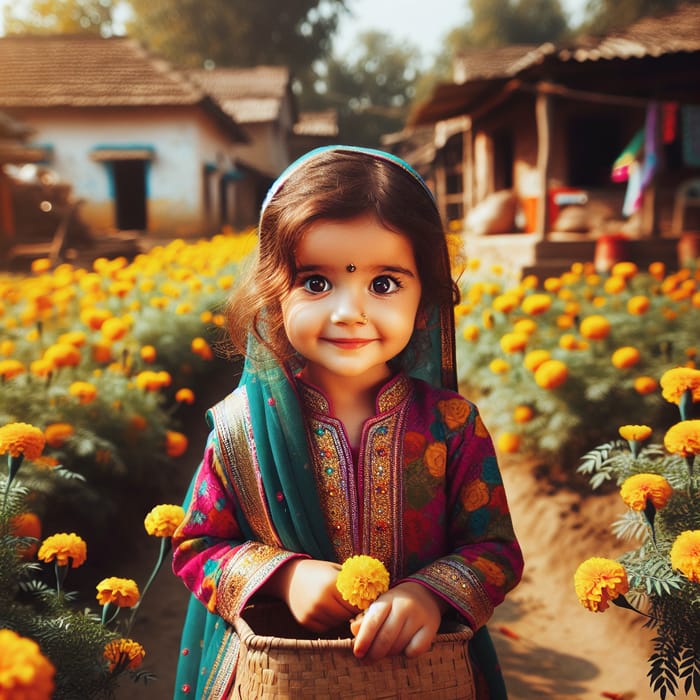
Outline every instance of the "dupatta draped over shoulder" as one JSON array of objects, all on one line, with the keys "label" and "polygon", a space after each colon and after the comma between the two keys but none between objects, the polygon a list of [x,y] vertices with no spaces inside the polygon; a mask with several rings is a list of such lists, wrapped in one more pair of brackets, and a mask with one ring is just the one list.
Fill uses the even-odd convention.
[{"label": "dupatta draped over shoulder", "polygon": [[[453,309],[431,308],[412,336],[407,353],[419,361],[396,375],[379,391],[375,416],[367,422],[360,455],[351,455],[341,425],[333,417],[322,393],[294,378],[295,368],[279,364],[251,339],[253,362],[247,361],[238,388],[206,413],[211,430],[204,455],[186,496],[186,517],[174,537],[173,568],[193,593],[185,620],[175,688],[175,698],[226,698],[235,673],[239,642],[231,623],[264,583],[284,563],[299,556],[341,562],[345,556],[365,552],[384,560],[392,576],[392,584],[407,578],[422,583],[449,602],[453,612],[477,631],[470,646],[483,698],[505,697],[505,690],[485,624],[506,593],[518,583],[522,572],[522,557],[513,531],[492,444],[475,407],[456,393]],[[389,154],[368,149],[337,148],[360,151],[394,163],[421,181],[411,167]],[[286,182],[287,171],[272,188],[269,198]],[[446,275],[450,274],[446,247],[442,252]]]}]

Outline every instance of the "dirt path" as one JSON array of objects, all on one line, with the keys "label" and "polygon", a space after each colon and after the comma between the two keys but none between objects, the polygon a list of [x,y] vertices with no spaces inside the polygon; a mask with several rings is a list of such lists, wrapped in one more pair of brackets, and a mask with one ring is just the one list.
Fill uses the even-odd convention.
[{"label": "dirt path", "polygon": [[[616,697],[626,700],[654,700],[646,676],[651,634],[633,613],[613,607],[604,613],[594,614],[584,609],[577,600],[573,588],[573,573],[580,562],[591,556],[615,556],[621,549],[609,532],[609,525],[622,509],[618,494],[582,496],[539,479],[533,464],[510,458],[502,460],[502,468],[515,524],[526,558],[525,579],[497,611],[490,628],[501,659],[511,700],[588,700]],[[132,634],[148,649],[144,665],[158,676],[158,680],[144,688],[126,682],[120,690],[119,700],[171,700],[180,633],[187,597],[183,585],[168,572],[169,562],[154,583]],[[140,550],[137,563],[145,579],[157,553],[151,541]],[[179,495],[189,479],[188,466],[173,482],[174,494]]]}]

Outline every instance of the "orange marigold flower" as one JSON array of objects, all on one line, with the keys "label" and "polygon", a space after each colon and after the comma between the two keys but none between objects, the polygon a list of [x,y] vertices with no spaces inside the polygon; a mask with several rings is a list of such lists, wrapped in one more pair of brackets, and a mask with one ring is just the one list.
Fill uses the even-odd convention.
[{"label": "orange marigold flower", "polygon": [[590,340],[598,340],[606,338],[609,334],[611,329],[611,325],[608,319],[601,315],[592,315],[585,318],[581,321],[579,330],[584,337]]},{"label": "orange marigold flower", "polygon": [[136,431],[140,431],[145,429],[148,424],[146,420],[143,416],[139,415],[135,415],[130,418],[129,422],[129,426]]},{"label": "orange marigold flower", "polygon": [[4,357],[10,357],[15,351],[16,346],[14,342],[8,339],[0,341],[0,354]]},{"label": "orange marigold flower", "polygon": [[518,405],[514,410],[513,414],[513,418],[516,423],[526,423],[533,419],[534,413],[533,409],[527,405]]},{"label": "orange marigold flower", "polygon": [[66,343],[78,348],[83,346],[86,342],[87,338],[85,332],[81,331],[70,331],[60,335],[58,339],[59,343]]},{"label": "orange marigold flower", "polygon": [[162,504],[153,508],[146,516],[144,522],[146,532],[150,535],[158,537],[171,537],[184,518],[184,510],[180,505]]},{"label": "orange marigold flower", "polygon": [[620,495],[627,506],[633,510],[639,511],[644,510],[649,500],[658,510],[665,507],[673,493],[673,489],[665,478],[660,475],[644,473],[631,476],[624,481],[620,489]]},{"label": "orange marigold flower", "polygon": [[111,341],[119,340],[125,336],[128,331],[128,325],[120,318],[113,317],[105,320],[101,327],[101,332],[105,338]]},{"label": "orange marigold flower", "polygon": [[115,577],[108,577],[99,582],[96,587],[97,593],[96,597],[99,603],[103,605],[110,603],[120,607],[132,607],[137,603],[140,598],[140,594],[138,586],[134,580],[130,579]]},{"label": "orange marigold flower", "polygon": [[120,670],[133,670],[139,667],[142,663],[145,656],[145,650],[139,643],[129,639],[118,639],[110,642],[105,646],[104,653],[104,657],[109,663],[110,671]]},{"label": "orange marigold flower", "polygon": [[485,309],[482,311],[481,318],[483,327],[488,330],[493,328],[495,324],[494,315],[490,309]]},{"label": "orange marigold flower", "polygon": [[627,303],[627,309],[630,314],[635,315],[642,315],[648,311],[650,304],[649,298],[643,295],[637,295],[630,298]]},{"label": "orange marigold flower", "polygon": [[653,377],[647,376],[640,376],[634,379],[634,388],[637,393],[644,395],[652,393],[656,391],[658,387],[658,383]]},{"label": "orange marigold flower", "polygon": [[494,298],[492,305],[494,310],[504,313],[508,313],[517,307],[520,302],[520,297],[516,294],[509,291]]},{"label": "orange marigold flower", "polygon": [[112,317],[112,313],[108,309],[94,308],[86,308],[81,312],[80,319],[83,324],[94,330],[100,330],[101,327],[106,320]]},{"label": "orange marigold flower", "polygon": [[562,335],[559,340],[559,345],[562,349],[569,350],[576,350],[578,347],[578,340],[575,335],[568,333]]},{"label": "orange marigold flower", "polygon": [[606,280],[603,286],[604,290],[607,294],[613,295],[618,294],[625,290],[626,286],[626,279],[620,276],[613,275]]},{"label": "orange marigold flower", "polygon": [[352,605],[362,610],[366,610],[377,597],[389,589],[390,575],[384,564],[373,557],[365,555],[357,555],[349,558],[344,562],[338,575],[336,585],[338,590],[343,598]]},{"label": "orange marigold flower", "polygon": [[515,322],[513,326],[513,332],[520,333],[530,335],[534,333],[537,329],[537,324],[531,317],[526,319],[521,319]]},{"label": "orange marigold flower", "polygon": [[508,432],[503,432],[498,436],[496,445],[499,450],[504,453],[514,453],[518,451],[520,447],[520,436],[514,433]]},{"label": "orange marigold flower", "polygon": [[547,389],[553,389],[562,385],[568,377],[568,368],[564,362],[557,360],[546,360],[536,370],[534,376],[535,382],[541,387]]},{"label": "orange marigold flower", "polygon": [[649,438],[652,433],[652,428],[645,425],[634,425],[630,424],[619,427],[619,433],[622,438],[629,441],[643,441]]},{"label": "orange marigold flower", "polygon": [[77,568],[85,562],[87,553],[87,549],[85,541],[74,533],[59,533],[50,536],[43,541],[39,549],[38,558],[42,561],[49,563],[55,560],[59,566],[66,566],[70,563],[73,568]]},{"label": "orange marigold flower", "polygon": [[554,293],[559,291],[563,285],[562,278],[551,277],[544,279],[543,286],[546,291]]},{"label": "orange marigold flower", "polygon": [[500,340],[500,345],[503,351],[509,353],[522,352],[527,345],[530,336],[523,333],[516,333],[507,333],[502,336]]},{"label": "orange marigold flower", "polygon": [[32,639],[26,638],[9,629],[0,629],[0,648],[2,652],[0,656],[0,699],[5,700],[51,700],[54,688],[55,667],[41,652],[39,645]]},{"label": "orange marigold flower", "polygon": [[32,425],[22,422],[14,422],[0,427],[0,454],[8,453],[11,457],[16,458],[22,456],[30,460],[35,460],[40,456],[44,448],[46,441],[44,433],[38,428]]},{"label": "orange marigold flower", "polygon": [[665,372],[660,379],[660,383],[662,390],[662,396],[668,401],[672,403],[678,404],[686,391],[690,391],[692,396],[692,401],[700,401],[700,370],[692,368],[682,367],[675,367]]},{"label": "orange marigold flower", "polygon": [[467,324],[463,330],[463,335],[464,339],[470,341],[474,341],[478,339],[480,332],[480,330],[478,326],[474,324]]},{"label": "orange marigold flower", "polygon": [[84,404],[91,403],[96,398],[97,392],[97,387],[91,383],[83,381],[75,381],[69,387],[69,393],[78,399],[79,403]]},{"label": "orange marigold flower", "polygon": [[630,346],[624,346],[614,351],[611,357],[611,361],[614,366],[619,369],[627,369],[637,364],[641,358],[641,354],[637,348]]},{"label": "orange marigold flower", "polygon": [[18,360],[10,358],[5,360],[0,360],[0,377],[5,380],[11,379],[25,372],[26,370],[25,365]]},{"label": "orange marigold flower", "polygon": [[70,343],[56,343],[46,349],[43,355],[43,359],[52,363],[54,367],[64,367],[77,366],[81,360],[81,355],[80,350]]},{"label": "orange marigold flower", "polygon": [[26,542],[17,544],[17,550],[21,558],[27,560],[33,558],[38,549],[38,542],[41,537],[42,527],[40,518],[35,513],[27,512],[22,512],[12,517],[9,522],[10,530],[11,535],[15,537],[29,537],[34,538],[37,542],[33,543]]},{"label": "orange marigold flower", "polygon": [[648,268],[649,274],[657,280],[660,281],[664,278],[666,272],[666,268],[663,262],[656,261],[651,263]]},{"label": "orange marigold flower", "polygon": [[673,569],[678,570],[687,578],[691,581],[696,583],[700,583],[700,530],[687,530],[680,533],[673,543],[670,553],[671,565]]},{"label": "orange marigold flower", "polygon": [[529,352],[524,356],[523,363],[526,368],[532,372],[535,372],[545,361],[549,360],[551,356],[549,351],[542,349],[537,349]]},{"label": "orange marigold flower", "polygon": [[205,360],[209,360],[213,359],[213,353],[209,345],[206,340],[200,337],[195,337],[191,342],[191,346],[192,352],[200,357]]},{"label": "orange marigold flower", "polygon": [[45,427],[44,434],[48,445],[53,448],[61,448],[65,443],[65,441],[73,435],[75,431],[74,427],[69,423],[61,422],[49,424]]},{"label": "orange marigold flower", "polygon": [[181,403],[189,404],[190,405],[194,403],[195,399],[194,393],[191,389],[187,388],[181,388],[176,392],[175,397],[176,402]]},{"label": "orange marigold flower", "polygon": [[157,391],[170,385],[172,379],[169,373],[165,371],[157,371],[146,370],[136,375],[136,384],[141,389],[149,391]]},{"label": "orange marigold flower", "polygon": [[166,452],[169,457],[179,457],[187,450],[188,444],[187,437],[182,433],[176,431],[170,431],[166,431]]},{"label": "orange marigold flower", "polygon": [[621,277],[624,279],[629,279],[638,273],[638,267],[635,263],[627,261],[617,262],[613,267],[610,274]]},{"label": "orange marigold flower", "polygon": [[157,356],[157,351],[155,347],[151,345],[144,345],[140,350],[140,356],[143,361],[148,363],[152,363],[156,360]]},{"label": "orange marigold flower", "polygon": [[535,293],[527,296],[523,299],[521,306],[522,311],[530,315],[538,315],[544,313],[551,307],[552,299],[548,294]]},{"label": "orange marigold flower", "polygon": [[700,419],[684,420],[677,423],[669,428],[664,437],[664,446],[669,452],[680,455],[684,457],[700,454]]},{"label": "orange marigold flower", "polygon": [[111,362],[113,358],[112,349],[111,345],[105,341],[100,342],[93,343],[91,350],[94,361],[101,364],[106,364]]},{"label": "orange marigold flower", "polygon": [[489,363],[489,367],[491,371],[495,374],[505,374],[510,369],[510,365],[504,360],[500,358],[495,358]]},{"label": "orange marigold flower", "polygon": [[607,558],[593,557],[581,563],[574,574],[574,583],[577,596],[582,605],[592,612],[601,612],[607,610],[610,601],[628,592],[629,585],[625,568],[618,562]]}]

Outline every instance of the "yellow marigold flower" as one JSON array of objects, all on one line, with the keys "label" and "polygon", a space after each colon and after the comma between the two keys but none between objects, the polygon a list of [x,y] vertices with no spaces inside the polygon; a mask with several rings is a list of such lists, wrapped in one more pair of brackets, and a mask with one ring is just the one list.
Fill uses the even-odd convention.
[{"label": "yellow marigold flower", "polygon": [[550,359],[542,363],[535,372],[534,377],[536,383],[541,387],[547,389],[553,389],[562,385],[568,377],[568,368],[564,362]]},{"label": "yellow marigold flower", "polygon": [[561,278],[550,277],[545,279],[543,283],[544,289],[549,292],[554,293],[558,292],[562,288],[563,283]]},{"label": "yellow marigold flower", "polygon": [[533,418],[534,414],[534,410],[530,406],[526,405],[518,405],[514,410],[513,414],[513,418],[515,422],[520,424],[529,422]]},{"label": "yellow marigold flower", "polygon": [[152,363],[156,360],[157,356],[157,351],[155,347],[151,345],[144,345],[140,350],[140,356],[143,361],[148,363]]},{"label": "yellow marigold flower", "polygon": [[115,577],[104,578],[96,587],[97,593],[96,597],[99,603],[103,605],[110,603],[120,607],[132,607],[138,602],[140,595],[138,585],[131,579]]},{"label": "yellow marigold flower", "polygon": [[139,373],[136,377],[136,384],[140,389],[150,391],[157,391],[169,385],[171,381],[170,375],[166,372],[157,372],[149,370],[146,370]]},{"label": "yellow marigold flower", "polygon": [[15,351],[15,343],[10,340],[4,340],[0,342],[0,355],[7,357],[11,356]]},{"label": "yellow marigold flower", "polygon": [[620,495],[627,506],[633,510],[639,511],[644,510],[649,500],[658,510],[665,507],[673,493],[673,489],[665,478],[659,475],[645,473],[634,475],[625,480],[620,489]]},{"label": "yellow marigold flower", "polygon": [[628,592],[629,585],[625,568],[618,562],[607,558],[593,557],[581,563],[574,574],[574,583],[577,596],[582,605],[592,612],[601,612],[607,610],[610,601]]},{"label": "yellow marigold flower", "polygon": [[626,281],[624,277],[618,276],[613,275],[606,280],[603,286],[604,291],[608,294],[613,295],[618,294],[625,290],[626,286]]},{"label": "yellow marigold flower", "polygon": [[463,335],[464,339],[472,342],[478,339],[480,332],[480,330],[478,326],[474,324],[467,324],[463,330]]},{"label": "yellow marigold flower", "polygon": [[102,364],[106,364],[111,362],[113,358],[112,349],[111,345],[105,341],[94,343],[91,348],[93,360],[98,363]]},{"label": "yellow marigold flower", "polygon": [[500,358],[494,358],[489,364],[489,368],[493,373],[498,375],[505,374],[510,369],[510,365],[504,360]]},{"label": "yellow marigold flower", "polygon": [[31,272],[37,274],[41,274],[49,271],[52,267],[52,261],[48,258],[37,258],[32,261],[30,267]]},{"label": "yellow marigold flower", "polygon": [[528,275],[521,280],[520,285],[523,289],[535,289],[540,281],[536,275]]},{"label": "yellow marigold flower", "polygon": [[81,355],[80,350],[73,345],[68,343],[57,343],[48,347],[43,354],[43,359],[52,363],[54,367],[58,367],[77,366],[81,360]]},{"label": "yellow marigold flower", "polygon": [[643,375],[634,379],[634,390],[641,395],[644,395],[652,393],[656,391],[658,387],[657,381],[653,377]]},{"label": "yellow marigold flower", "polygon": [[642,315],[647,312],[650,306],[650,302],[649,298],[643,295],[637,295],[630,298],[627,303],[627,309],[630,314],[635,315]]},{"label": "yellow marigold flower", "polygon": [[483,327],[488,330],[493,328],[495,324],[494,315],[490,309],[485,309],[482,311],[481,318]]},{"label": "yellow marigold flower", "polygon": [[513,293],[507,292],[494,298],[492,305],[494,310],[504,313],[508,313],[517,307],[520,302],[519,296]]},{"label": "yellow marigold flower", "polygon": [[641,354],[635,347],[629,346],[624,346],[614,351],[611,357],[611,361],[614,366],[619,369],[627,369],[637,364],[641,358]]},{"label": "yellow marigold flower", "polygon": [[83,381],[75,381],[69,387],[69,393],[78,399],[79,403],[84,404],[91,403],[96,398],[97,392],[97,387],[91,383]]},{"label": "yellow marigold flower", "polygon": [[573,317],[567,314],[562,314],[557,317],[556,322],[557,327],[563,330],[571,328],[575,326],[575,321]]},{"label": "yellow marigold flower", "polygon": [[50,536],[43,541],[40,547],[37,555],[39,560],[49,563],[55,560],[59,566],[67,566],[71,564],[72,568],[77,568],[83,564],[86,559],[87,549],[85,541],[74,533],[59,533]]},{"label": "yellow marigold flower", "polygon": [[32,361],[30,365],[30,370],[32,374],[38,377],[46,377],[53,372],[54,366],[52,362],[48,360],[42,358],[37,360]]},{"label": "yellow marigold flower", "polygon": [[559,341],[559,345],[562,349],[569,350],[576,350],[578,347],[578,341],[575,335],[568,333],[570,334],[564,334],[560,337]]},{"label": "yellow marigold flower", "polygon": [[680,533],[673,543],[670,553],[670,559],[672,568],[679,571],[687,578],[691,581],[696,583],[700,582],[700,530],[687,530]]},{"label": "yellow marigold flower", "polygon": [[110,642],[105,646],[104,657],[109,663],[110,672],[117,670],[134,670],[141,666],[145,655],[145,650],[139,643],[129,639],[118,639]]},{"label": "yellow marigold flower", "polygon": [[209,360],[213,359],[213,353],[209,345],[206,340],[200,337],[195,337],[191,342],[191,351],[200,357],[205,360]]},{"label": "yellow marigold flower", "polygon": [[34,640],[22,637],[12,630],[6,629],[0,629],[0,648],[2,652],[0,656],[0,699],[5,700],[51,700],[53,695],[55,668],[51,662],[42,654],[39,646]]},{"label": "yellow marigold flower", "polygon": [[669,452],[687,457],[700,454],[700,419],[684,420],[677,423],[669,428],[664,437],[664,445]]},{"label": "yellow marigold flower", "polygon": [[690,391],[693,401],[700,401],[700,370],[692,368],[680,367],[675,367],[665,372],[662,376],[660,380],[663,398],[672,403],[678,404],[686,391]]},{"label": "yellow marigold flower", "polygon": [[612,268],[611,275],[618,276],[624,279],[629,279],[638,273],[638,266],[632,262],[624,261],[616,263]]},{"label": "yellow marigold flower", "polygon": [[4,380],[8,380],[25,372],[26,370],[25,365],[18,360],[10,358],[12,359],[0,360],[0,377]]},{"label": "yellow marigold flower", "polygon": [[534,372],[546,361],[550,359],[551,356],[549,351],[542,349],[537,349],[531,351],[526,354],[523,360],[523,364],[529,371]]},{"label": "yellow marigold flower", "polygon": [[65,441],[73,435],[75,431],[74,427],[70,423],[62,422],[49,424],[45,427],[44,434],[46,438],[46,443],[53,448],[61,448],[65,443]]},{"label": "yellow marigold flower", "polygon": [[537,330],[537,324],[534,320],[530,318],[520,319],[513,324],[513,332],[522,334],[531,335]]},{"label": "yellow marigold flower", "polygon": [[180,505],[163,504],[154,507],[146,516],[144,522],[146,532],[150,535],[158,537],[171,537],[184,518],[184,510]]},{"label": "yellow marigold flower", "polygon": [[188,444],[187,437],[182,433],[175,431],[166,431],[166,452],[169,457],[179,457],[187,450]]},{"label": "yellow marigold flower", "polygon": [[530,336],[526,334],[512,332],[514,333],[507,333],[502,336],[500,340],[500,345],[503,351],[507,353],[522,352],[527,345]]},{"label": "yellow marigold flower", "polygon": [[93,330],[100,330],[101,327],[106,320],[112,317],[112,314],[109,310],[105,309],[91,307],[83,310],[80,315],[81,322]]},{"label": "yellow marigold flower", "polygon": [[79,348],[86,344],[87,337],[84,331],[70,331],[60,335],[58,339],[58,343],[66,343]]},{"label": "yellow marigold flower", "polygon": [[579,330],[584,337],[590,340],[598,340],[606,338],[609,334],[611,329],[611,325],[608,319],[601,315],[592,315],[585,318],[581,321]]},{"label": "yellow marigold flower", "polygon": [[496,444],[498,450],[504,453],[516,453],[520,447],[520,436],[511,432],[503,432],[498,436]]},{"label": "yellow marigold flower", "polygon": [[343,599],[361,610],[366,610],[375,599],[389,589],[390,575],[384,564],[379,560],[367,555],[357,555],[349,558],[344,562],[338,575],[336,585]]},{"label": "yellow marigold flower", "polygon": [[538,315],[544,313],[551,307],[552,299],[548,294],[535,293],[525,297],[522,302],[521,307],[522,311],[530,315]]},{"label": "yellow marigold flower", "polygon": [[187,388],[181,388],[176,392],[175,397],[176,402],[181,403],[189,404],[190,405],[194,403],[195,399],[194,393],[191,389]]},{"label": "yellow marigold flower", "polygon": [[652,433],[652,428],[645,425],[633,425],[624,425],[619,428],[619,433],[622,438],[629,441],[643,441],[649,438]]},{"label": "yellow marigold flower", "polygon": [[101,327],[101,332],[105,338],[111,341],[119,340],[125,336],[128,331],[128,325],[120,318],[113,317],[105,320]]},{"label": "yellow marigold flower", "polygon": [[40,456],[44,448],[46,441],[44,434],[40,429],[32,425],[22,422],[14,422],[0,427],[0,454],[8,453],[11,457],[16,458],[22,456],[30,460],[35,460]]}]

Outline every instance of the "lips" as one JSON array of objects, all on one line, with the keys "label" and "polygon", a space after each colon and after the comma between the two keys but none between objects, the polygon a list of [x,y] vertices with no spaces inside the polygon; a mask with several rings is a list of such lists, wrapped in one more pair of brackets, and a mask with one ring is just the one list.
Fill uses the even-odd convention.
[{"label": "lips", "polygon": [[349,350],[362,348],[373,342],[373,339],[355,338],[324,338],[323,341],[339,348]]}]

